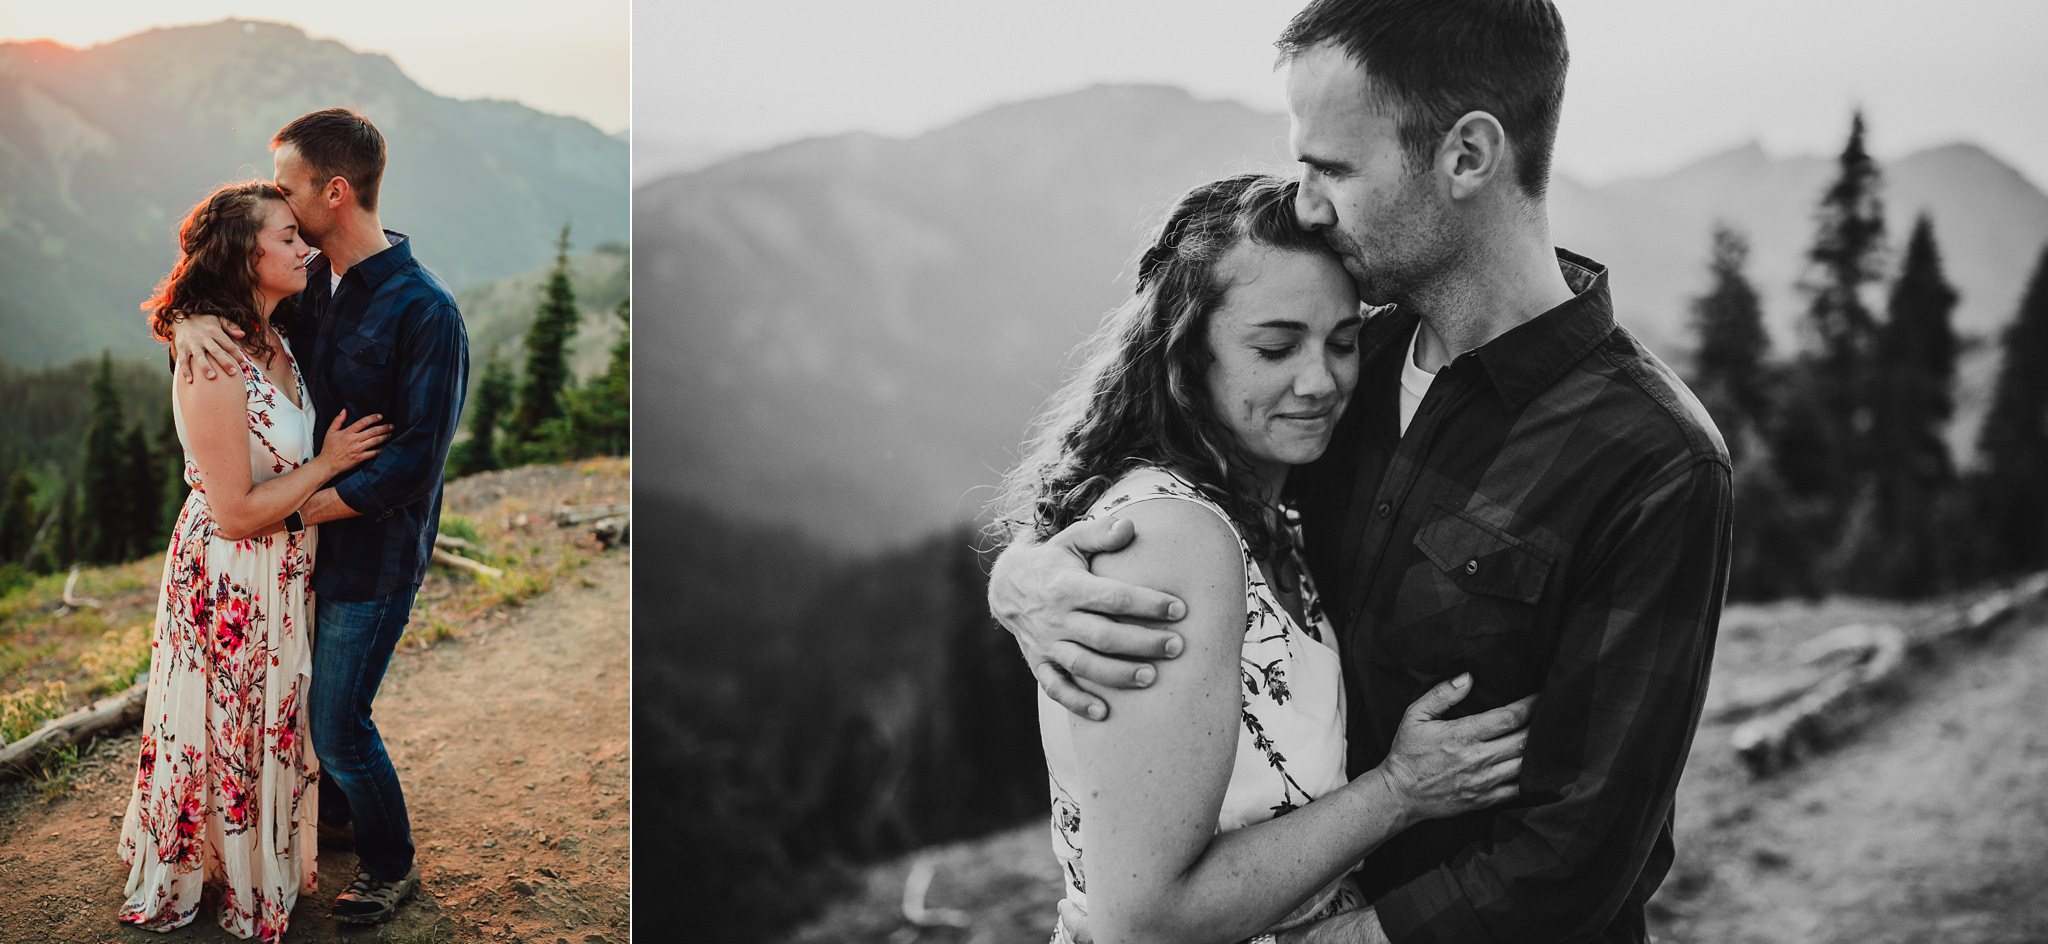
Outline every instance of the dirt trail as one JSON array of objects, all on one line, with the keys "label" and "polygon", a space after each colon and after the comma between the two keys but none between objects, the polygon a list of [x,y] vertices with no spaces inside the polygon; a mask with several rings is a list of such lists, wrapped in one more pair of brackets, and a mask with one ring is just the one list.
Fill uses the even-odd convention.
[{"label": "dirt trail", "polygon": [[2038,605],[2019,625],[2009,625],[1982,647],[1944,647],[1933,665],[1912,665],[1894,703],[1857,736],[1771,781],[1751,785],[1726,758],[1726,726],[1709,727],[1699,736],[1723,758],[1706,763],[1697,749],[1688,779],[1700,775],[1690,811],[1680,811],[1681,858],[1661,897],[1668,919],[1659,936],[1676,942],[1834,942],[1872,944],[1936,941],[1982,944],[2048,941],[2048,696],[2048,620]]},{"label": "dirt trail", "polygon": [[[364,929],[340,925],[327,916],[326,905],[354,873],[352,853],[321,850],[319,894],[300,898],[287,942],[452,942],[508,940],[546,944],[601,944],[628,940],[628,618],[630,551],[601,554],[525,606],[499,611],[424,652],[406,644],[394,660],[377,701],[377,718],[406,790],[423,880],[419,897],[389,924]],[[12,787],[0,813],[0,942],[155,942],[165,938],[115,924],[125,870],[114,849],[138,743],[132,734],[99,744],[75,769],[73,789],[54,801],[39,800],[32,785]],[[210,901],[198,919],[171,939],[209,944],[236,940],[214,925]]]}]

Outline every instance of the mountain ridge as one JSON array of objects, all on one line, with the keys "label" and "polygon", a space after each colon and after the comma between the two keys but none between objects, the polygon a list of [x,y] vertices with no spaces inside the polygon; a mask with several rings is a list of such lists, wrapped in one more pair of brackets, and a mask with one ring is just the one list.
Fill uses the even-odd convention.
[{"label": "mountain ridge", "polygon": [[567,219],[587,245],[625,240],[629,236],[628,146],[587,123],[503,100],[446,98],[421,88],[387,55],[361,52],[286,23],[228,18],[206,24],[157,28],[80,49],[49,41],[0,42],[0,284],[0,326],[11,338],[3,357],[26,366],[63,362],[107,348],[123,354],[143,353],[149,344],[136,306],[175,258],[174,228],[186,209],[215,184],[241,176],[270,176],[269,136],[298,114],[341,103],[365,111],[385,134],[391,151],[379,207],[386,226],[412,235],[423,262],[458,289],[516,275],[547,262],[555,233]]},{"label": "mountain ridge", "polygon": [[[821,540],[852,547],[902,540],[975,512],[978,498],[1012,460],[1028,420],[1062,376],[1063,356],[1129,293],[1129,261],[1148,229],[1186,187],[1233,172],[1294,173],[1284,116],[1161,86],[1101,86],[999,106],[902,139],[864,133],[809,138],[645,182],[634,189],[640,349],[676,352],[641,369],[642,390],[693,409],[664,411],[643,422],[636,450],[667,473],[645,485],[714,502],[742,516],[800,525]],[[1691,299],[1705,290],[1712,225],[1723,218],[1748,233],[1753,245],[1750,267],[1780,354],[1795,347],[1805,300],[1799,289],[1819,195],[1833,173],[1830,157],[1768,155],[1756,142],[1738,143],[1658,175],[1590,185],[1557,176],[1550,201],[1555,242],[1610,266],[1619,319],[1675,365],[1689,360]],[[1965,144],[1919,150],[1884,164],[1889,226],[1895,252],[1919,209],[1931,208],[1950,278],[1961,289],[1958,330],[1982,339],[2010,319],[2034,255],[2048,238],[2048,198],[1984,148]],[[1965,418],[1952,441],[1965,447],[1974,430],[1969,408],[1990,378],[1981,345],[1963,367]]]}]

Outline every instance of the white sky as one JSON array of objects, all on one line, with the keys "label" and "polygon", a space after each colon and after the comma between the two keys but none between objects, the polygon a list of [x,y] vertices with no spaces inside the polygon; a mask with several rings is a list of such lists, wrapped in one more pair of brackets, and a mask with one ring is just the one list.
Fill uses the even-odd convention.
[{"label": "white sky", "polygon": [[[1573,57],[1557,156],[1560,170],[1589,182],[1668,169],[1697,156],[1754,139],[1772,153],[1836,154],[1846,136],[1850,108],[1865,107],[1872,149],[1882,158],[1957,139],[1981,143],[2048,189],[2048,113],[2038,102],[2048,83],[2048,4],[2033,0],[1561,0]],[[1284,109],[1271,43],[1304,0],[1041,0],[997,5],[944,0],[636,2],[634,26],[636,135],[647,143],[733,149],[855,129],[911,135],[995,104],[1111,81],[1163,82],[1277,111]]]},{"label": "white sky", "polygon": [[356,50],[388,54],[406,74],[432,92],[452,97],[513,99],[545,112],[581,117],[609,134],[626,128],[629,90],[629,0],[585,0],[572,4],[534,0],[498,0],[489,3],[440,0],[355,0],[326,4],[200,0],[0,0],[0,40],[46,38],[81,47],[117,39],[155,27],[211,22],[230,17],[294,23],[314,37],[334,39]]}]

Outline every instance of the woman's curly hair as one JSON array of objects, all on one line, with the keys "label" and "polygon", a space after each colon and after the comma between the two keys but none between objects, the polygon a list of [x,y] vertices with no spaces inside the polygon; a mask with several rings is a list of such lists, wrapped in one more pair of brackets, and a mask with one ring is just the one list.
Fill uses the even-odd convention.
[{"label": "woman's curly hair", "polygon": [[[271,201],[284,202],[283,194],[270,182],[252,179],[222,185],[188,211],[178,230],[179,256],[142,306],[154,338],[169,344],[175,324],[189,315],[213,315],[237,326],[245,333],[240,343],[259,359],[267,359],[271,353],[259,306],[257,265],[258,239]],[[288,335],[296,301],[286,298],[272,314],[272,323]]]},{"label": "woman's curly hair", "polygon": [[1024,529],[1043,540],[1079,518],[1117,478],[1141,464],[1168,467],[1220,504],[1238,524],[1253,552],[1262,557],[1284,546],[1281,513],[1257,496],[1251,463],[1213,407],[1205,375],[1213,356],[1207,344],[1207,324],[1230,288],[1218,270],[1225,255],[1245,241],[1285,251],[1328,253],[1320,237],[1298,225],[1293,206],[1297,182],[1249,173],[1198,186],[1180,199],[1138,260],[1135,297],[1109,314],[1093,336],[1078,349],[1081,365],[1034,422],[1023,460],[1005,476],[987,533],[996,546],[1006,543]]}]

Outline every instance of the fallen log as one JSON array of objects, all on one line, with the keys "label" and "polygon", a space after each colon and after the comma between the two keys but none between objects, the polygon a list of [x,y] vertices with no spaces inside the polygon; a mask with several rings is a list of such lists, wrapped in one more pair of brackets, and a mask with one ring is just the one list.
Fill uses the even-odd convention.
[{"label": "fallen log", "polygon": [[27,736],[0,748],[0,782],[22,779],[33,776],[40,771],[45,758],[68,745],[81,743],[92,738],[137,724],[142,716],[148,685],[146,677],[122,692],[102,699],[89,706],[62,717],[48,721]]},{"label": "fallen log", "polygon": [[1965,609],[1954,623],[1908,642],[1903,632],[1890,626],[1849,625],[1828,631],[1800,646],[1794,654],[1812,679],[1808,684],[1780,689],[1722,706],[1710,714],[1726,721],[1752,714],[1729,737],[1735,752],[1753,777],[1763,778],[1797,763],[1799,759],[1849,735],[1874,714],[1886,685],[1895,678],[1910,653],[1921,658],[1948,644],[1980,645],[2025,607],[2048,598],[2048,572],[2032,575],[1987,596]]},{"label": "fallen log", "polygon": [[2024,579],[2007,589],[1993,593],[1968,608],[1959,624],[1940,634],[1947,638],[1959,637],[1972,642],[1980,641],[2008,620],[2024,606],[2048,596],[2048,571]]},{"label": "fallen log", "polygon": [[630,513],[631,507],[629,503],[614,503],[582,506],[563,506],[556,508],[552,515],[552,519],[558,527],[569,527],[606,518]]},{"label": "fallen log", "polygon": [[502,570],[456,554],[437,546],[434,550],[431,558],[432,562],[477,574],[494,578],[501,578],[505,575]]},{"label": "fallen log", "polygon": [[61,595],[62,605],[59,615],[65,615],[78,609],[97,608],[101,605],[97,600],[76,596],[76,587],[80,574],[80,567],[74,563],[67,578]]},{"label": "fallen log", "polygon": [[474,542],[437,532],[434,544],[438,547],[445,547],[452,551],[475,551],[479,548]]},{"label": "fallen log", "polygon": [[913,864],[906,878],[902,902],[902,913],[907,922],[918,928],[968,928],[972,922],[969,915],[959,909],[927,908],[926,901],[929,887],[934,876],[935,866],[930,858],[920,857]]},{"label": "fallen log", "polygon": [[1796,763],[1803,756],[1822,749],[1859,727],[1867,718],[1873,705],[1872,695],[1903,665],[1906,646],[1904,633],[1895,627],[1858,624],[1832,629],[1802,646],[1795,654],[1807,665],[1837,663],[1837,667],[1795,698],[1738,726],[1730,738],[1736,753],[1753,777],[1765,777]]},{"label": "fallen log", "polygon": [[631,515],[627,514],[600,519],[591,525],[591,533],[604,549],[608,550],[618,545],[630,545]]}]

